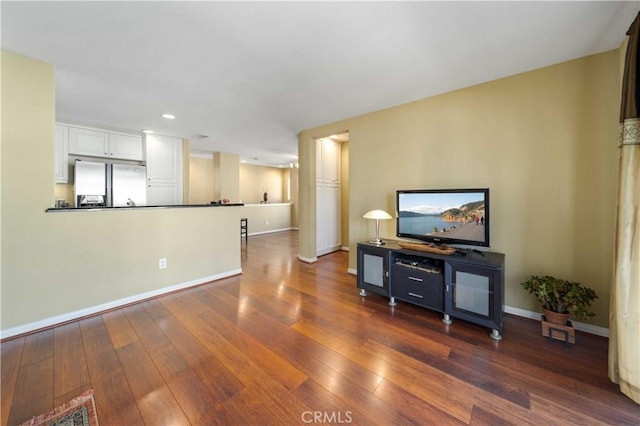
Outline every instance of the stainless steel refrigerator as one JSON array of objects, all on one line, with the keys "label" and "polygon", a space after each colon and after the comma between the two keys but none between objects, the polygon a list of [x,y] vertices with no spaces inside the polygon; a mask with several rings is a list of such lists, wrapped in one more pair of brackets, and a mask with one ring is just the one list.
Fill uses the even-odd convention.
[{"label": "stainless steel refrigerator", "polygon": [[74,191],[76,207],[105,207],[146,206],[146,166],[79,160],[75,160],[74,176]]}]

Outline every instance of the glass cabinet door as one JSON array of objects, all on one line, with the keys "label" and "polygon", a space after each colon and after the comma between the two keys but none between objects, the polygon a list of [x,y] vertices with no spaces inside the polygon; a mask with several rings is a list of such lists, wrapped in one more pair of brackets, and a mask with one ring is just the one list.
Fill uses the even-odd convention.
[{"label": "glass cabinet door", "polygon": [[389,277],[389,250],[383,247],[373,246],[365,244],[358,244],[357,267],[358,271],[357,276],[357,284],[358,288],[373,292],[380,295],[389,296],[389,287],[388,283]]},{"label": "glass cabinet door", "polygon": [[501,269],[475,265],[463,264],[447,261],[445,265],[445,313],[454,317],[474,322],[501,331],[502,327],[503,307],[503,292],[501,278]]}]

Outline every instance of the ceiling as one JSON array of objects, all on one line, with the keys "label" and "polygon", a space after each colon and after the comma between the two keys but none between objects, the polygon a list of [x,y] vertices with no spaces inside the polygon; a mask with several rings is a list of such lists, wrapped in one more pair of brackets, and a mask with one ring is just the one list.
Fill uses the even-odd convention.
[{"label": "ceiling", "polygon": [[[1,2],[1,47],[54,65],[56,70],[56,121],[137,132],[150,128],[158,134],[192,138],[192,151],[237,153],[250,163],[275,166],[297,161],[297,133],[302,130],[503,77],[619,47],[625,33],[640,8],[639,2],[206,2]],[[175,120],[162,119],[163,112],[175,114]]]}]

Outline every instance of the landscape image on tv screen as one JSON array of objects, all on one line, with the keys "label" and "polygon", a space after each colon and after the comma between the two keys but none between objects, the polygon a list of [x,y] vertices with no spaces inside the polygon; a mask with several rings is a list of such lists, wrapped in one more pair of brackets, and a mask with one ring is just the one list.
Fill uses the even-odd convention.
[{"label": "landscape image on tv screen", "polygon": [[412,192],[398,194],[398,234],[437,237],[451,239],[484,242],[485,238],[485,196],[483,192],[427,193]]}]

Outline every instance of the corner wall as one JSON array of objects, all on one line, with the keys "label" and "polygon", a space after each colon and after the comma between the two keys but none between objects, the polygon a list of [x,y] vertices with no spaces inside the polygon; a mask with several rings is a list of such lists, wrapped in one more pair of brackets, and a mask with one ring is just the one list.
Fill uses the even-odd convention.
[{"label": "corner wall", "polygon": [[[349,130],[349,221],[350,269],[356,270],[356,243],[372,237],[361,215],[368,210],[379,208],[395,212],[395,191],[400,189],[489,187],[491,191],[491,250],[506,253],[506,305],[516,308],[539,312],[538,303],[518,285],[531,274],[549,274],[580,282],[595,289],[600,297],[593,306],[598,315],[590,321],[595,325],[607,327],[613,241],[617,156],[617,139],[620,76],[618,49],[536,70],[301,132],[299,136],[300,175],[300,258],[315,258],[315,151],[310,148],[314,137]],[[395,221],[381,221],[381,236],[395,239]]]}]

